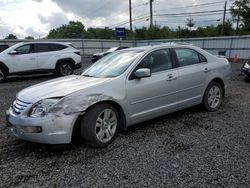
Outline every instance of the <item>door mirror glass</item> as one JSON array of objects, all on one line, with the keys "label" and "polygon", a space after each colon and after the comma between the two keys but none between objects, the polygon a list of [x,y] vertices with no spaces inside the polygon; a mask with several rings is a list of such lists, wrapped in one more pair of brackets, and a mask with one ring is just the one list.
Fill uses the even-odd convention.
[{"label": "door mirror glass", "polygon": [[138,78],[150,77],[151,76],[151,72],[150,69],[146,68],[143,68],[136,70],[137,71],[133,74]]},{"label": "door mirror glass", "polygon": [[9,52],[10,55],[15,55],[19,53],[15,50],[11,50],[13,51]]}]

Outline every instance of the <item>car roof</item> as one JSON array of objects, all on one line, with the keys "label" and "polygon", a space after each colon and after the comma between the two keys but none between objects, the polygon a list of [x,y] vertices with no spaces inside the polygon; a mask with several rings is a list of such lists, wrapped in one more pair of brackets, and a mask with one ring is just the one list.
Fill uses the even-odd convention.
[{"label": "car roof", "polygon": [[30,42],[31,41],[27,42],[21,42],[17,44],[59,44],[68,45],[72,45],[72,43],[68,42],[55,42],[47,41],[49,42],[45,41],[34,41]]},{"label": "car roof", "polygon": [[164,49],[164,47],[168,48],[177,47],[183,47],[194,48],[196,47],[192,44],[186,43],[176,43],[170,42],[172,43],[164,43],[155,45],[151,45],[136,47],[132,47],[127,49],[123,49],[123,51],[128,50],[148,50],[155,49],[163,47]]}]

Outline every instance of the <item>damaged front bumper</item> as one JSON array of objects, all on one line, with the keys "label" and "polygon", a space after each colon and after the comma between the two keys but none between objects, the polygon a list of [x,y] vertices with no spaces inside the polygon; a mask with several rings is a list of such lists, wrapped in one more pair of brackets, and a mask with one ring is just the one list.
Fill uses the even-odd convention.
[{"label": "damaged front bumper", "polygon": [[60,116],[53,114],[47,114],[43,117],[37,118],[33,118],[25,116],[20,115],[15,113],[11,107],[6,113],[6,118],[7,126],[9,126],[12,133],[17,137],[21,139],[33,142],[48,144],[63,144],[71,142],[72,134],[73,127],[78,116],[78,114],[73,114]]}]

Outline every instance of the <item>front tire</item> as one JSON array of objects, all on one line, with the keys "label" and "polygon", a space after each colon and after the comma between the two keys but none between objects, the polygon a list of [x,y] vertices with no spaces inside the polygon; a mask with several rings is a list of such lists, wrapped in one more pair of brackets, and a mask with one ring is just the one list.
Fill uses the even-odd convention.
[{"label": "front tire", "polygon": [[73,74],[74,70],[74,68],[72,64],[73,63],[67,62],[63,62],[59,64],[57,68],[57,74],[60,76],[65,76]]},{"label": "front tire", "polygon": [[1,67],[0,68],[0,83],[4,82],[6,80],[7,74],[5,70]]},{"label": "front tire", "polygon": [[119,126],[119,115],[117,109],[110,104],[106,103],[100,103],[102,104],[98,104],[95,106],[90,108],[83,117],[81,123],[81,136],[83,140],[85,143],[94,147],[105,147],[109,145],[115,138],[118,132]]},{"label": "front tire", "polygon": [[223,92],[222,87],[219,83],[215,82],[211,82],[207,87],[204,95],[202,103],[205,109],[212,112],[218,110],[222,102]]}]

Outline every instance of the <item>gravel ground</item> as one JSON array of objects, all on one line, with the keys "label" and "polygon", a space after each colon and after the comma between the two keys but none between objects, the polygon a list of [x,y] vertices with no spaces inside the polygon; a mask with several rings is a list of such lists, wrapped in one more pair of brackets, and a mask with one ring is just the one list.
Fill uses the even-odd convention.
[{"label": "gravel ground", "polygon": [[211,113],[205,112],[199,107],[191,108],[133,126],[126,132],[120,133],[114,143],[107,148],[101,149],[94,149],[84,145],[60,145],[54,146],[30,143],[17,139],[11,135],[5,125],[5,111],[10,106],[19,90],[33,84],[53,78],[53,74],[33,77],[11,77],[8,82],[0,85],[0,104],[1,108],[0,119],[0,187],[127,187],[246,187],[250,187],[250,121],[249,117],[250,107],[250,83],[244,82],[242,77],[238,76],[240,65],[233,65],[233,72],[230,87],[219,111]]}]

